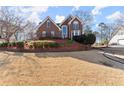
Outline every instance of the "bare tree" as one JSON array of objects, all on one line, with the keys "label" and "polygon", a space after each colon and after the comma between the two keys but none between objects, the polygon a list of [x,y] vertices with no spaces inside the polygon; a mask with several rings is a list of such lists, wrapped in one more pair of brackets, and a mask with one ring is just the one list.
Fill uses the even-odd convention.
[{"label": "bare tree", "polygon": [[29,21],[28,20],[28,25],[25,29],[25,33],[27,38],[25,39],[31,39],[32,40],[36,39],[36,24]]},{"label": "bare tree", "polygon": [[[91,12],[88,11],[78,10],[78,11],[75,11],[73,12],[73,15],[77,16],[83,20],[83,28],[85,33],[86,32],[89,31],[89,28],[91,28],[91,26],[93,25],[93,16]],[[91,30],[91,29],[90,30]]]},{"label": "bare tree", "polygon": [[98,25],[100,30],[101,42],[105,41],[108,42],[108,43],[105,44],[108,44],[109,42],[120,30],[124,30],[124,18],[122,15],[122,19],[120,16],[120,19],[116,20],[112,23],[104,23],[102,22]]},{"label": "bare tree", "polygon": [[108,24],[109,29],[111,33],[110,37],[110,41],[120,30],[124,30],[124,12],[123,15],[120,15],[119,19],[116,20],[112,23]]},{"label": "bare tree", "polygon": [[23,18],[24,17],[22,17],[17,14],[12,10],[11,10],[7,7],[1,7],[0,14],[1,27],[5,27],[7,29],[2,32],[3,33],[5,34],[5,39],[9,42],[12,35],[14,35],[16,40],[17,40],[18,35],[17,32],[23,32],[25,28],[29,25]]},{"label": "bare tree", "polygon": [[114,22],[114,25],[111,27],[115,27],[113,28],[117,30],[114,31],[116,34],[119,30],[124,29],[124,13],[121,14],[123,15],[119,15],[118,20],[117,18]]},{"label": "bare tree", "polygon": [[100,33],[101,43],[104,44],[108,45],[109,42],[113,31],[110,24],[107,24],[103,22],[102,22],[100,23],[99,23],[98,27],[100,31]]}]

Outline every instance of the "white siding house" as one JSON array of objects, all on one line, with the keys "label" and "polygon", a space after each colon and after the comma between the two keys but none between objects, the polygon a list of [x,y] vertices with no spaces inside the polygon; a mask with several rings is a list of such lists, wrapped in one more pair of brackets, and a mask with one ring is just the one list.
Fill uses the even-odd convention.
[{"label": "white siding house", "polygon": [[124,45],[124,28],[120,30],[112,37],[112,38],[109,43],[109,45]]}]

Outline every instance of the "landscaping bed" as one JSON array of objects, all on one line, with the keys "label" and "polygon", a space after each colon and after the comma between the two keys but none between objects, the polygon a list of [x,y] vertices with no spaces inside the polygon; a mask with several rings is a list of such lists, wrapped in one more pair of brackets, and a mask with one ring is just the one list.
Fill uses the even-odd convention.
[{"label": "landscaping bed", "polygon": [[0,50],[12,51],[17,52],[15,51],[20,52],[59,52],[74,51],[78,51],[87,50],[91,48],[87,45],[80,44],[74,41],[70,40],[54,39],[56,40],[41,40],[33,41],[17,42],[6,42],[0,43]]}]

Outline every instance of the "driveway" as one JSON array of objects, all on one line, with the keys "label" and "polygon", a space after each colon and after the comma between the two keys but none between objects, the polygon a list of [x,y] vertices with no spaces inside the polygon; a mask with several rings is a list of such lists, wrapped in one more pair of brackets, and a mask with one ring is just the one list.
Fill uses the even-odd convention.
[{"label": "driveway", "polygon": [[113,56],[102,53],[104,52],[103,50],[93,49],[88,51],[84,51],[70,52],[53,52],[39,53],[34,54],[39,57],[49,57],[47,56],[54,57],[61,57],[59,56],[64,57],[71,57],[83,60],[94,63],[103,65],[111,67],[120,69],[124,70],[124,60]]},{"label": "driveway", "polygon": [[103,50],[107,52],[115,54],[124,55],[124,47],[109,47],[107,48],[100,48]]}]

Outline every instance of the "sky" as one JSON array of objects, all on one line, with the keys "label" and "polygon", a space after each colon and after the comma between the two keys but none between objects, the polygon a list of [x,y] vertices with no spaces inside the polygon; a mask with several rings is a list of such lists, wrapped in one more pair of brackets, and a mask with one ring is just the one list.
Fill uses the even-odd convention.
[{"label": "sky", "polygon": [[94,17],[94,21],[93,21],[94,23],[92,24],[94,24],[92,28],[94,29],[92,30],[96,30],[97,27],[100,22],[104,22],[107,23],[112,22],[117,19],[119,19],[119,16],[122,15],[123,15],[124,11],[124,7],[122,6],[9,6],[10,11],[11,10],[15,10],[13,11],[17,13],[17,14],[21,16],[27,20],[29,20],[36,23],[37,24],[42,21],[45,17],[49,16],[57,23],[63,22],[61,21],[64,20],[68,15],[73,13],[74,11],[78,10],[87,11],[91,12]]}]

